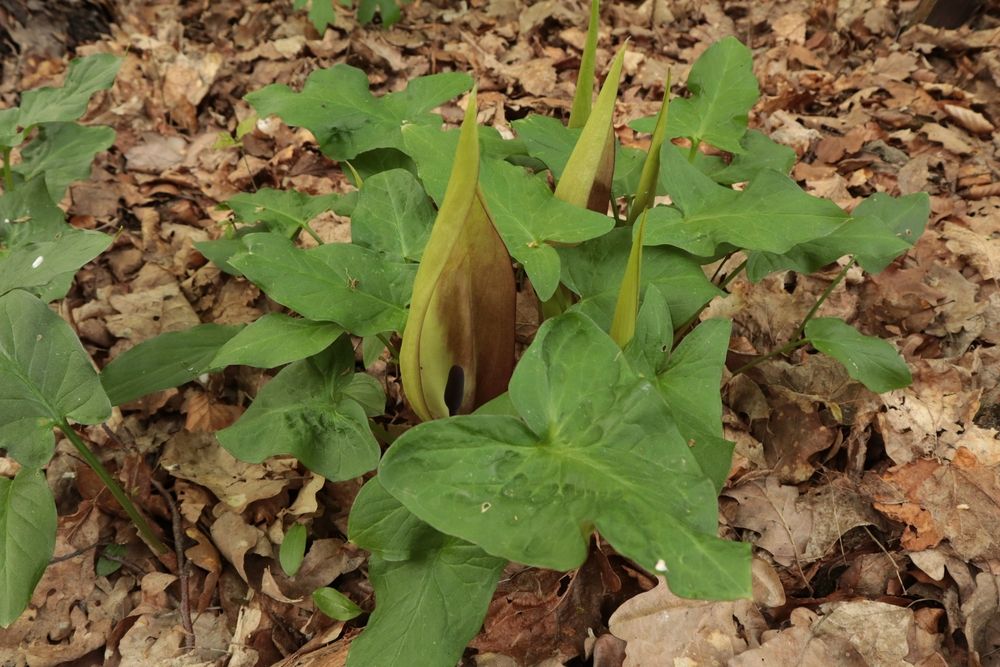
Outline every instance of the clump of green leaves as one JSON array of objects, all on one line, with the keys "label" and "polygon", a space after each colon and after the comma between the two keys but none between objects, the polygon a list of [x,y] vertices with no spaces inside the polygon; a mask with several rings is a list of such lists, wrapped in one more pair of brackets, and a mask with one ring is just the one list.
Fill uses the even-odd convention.
[{"label": "clump of green leaves", "polygon": [[[400,7],[409,0],[351,0],[335,0],[343,7],[357,6],[357,19],[359,23],[365,24],[372,23],[377,15],[381,24],[388,27],[399,21],[401,17]],[[320,34],[324,32],[327,26],[335,25],[336,19],[336,11],[334,5],[334,0],[293,0],[293,9],[298,10],[306,9],[309,20]]]}]

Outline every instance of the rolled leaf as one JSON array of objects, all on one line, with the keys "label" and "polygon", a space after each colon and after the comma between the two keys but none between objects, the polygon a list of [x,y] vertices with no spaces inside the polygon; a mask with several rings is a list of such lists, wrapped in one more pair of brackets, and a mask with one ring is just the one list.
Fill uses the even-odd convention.
[{"label": "rolled leaf", "polygon": [[642,249],[647,216],[644,212],[634,235],[632,245],[617,300],[609,336],[623,349],[631,340],[635,334],[639,303],[639,299],[642,257]]},{"label": "rolled leaf", "polygon": [[607,211],[614,168],[614,134],[612,122],[619,81],[626,47],[624,45],[615,56],[593,110],[582,131],[555,190],[555,196],[574,205],[603,213]]},{"label": "rolled leaf", "polygon": [[410,311],[403,336],[400,358],[402,382],[407,397],[418,416],[425,420],[468,412],[503,392],[513,371],[515,284],[510,256],[492,221],[479,188],[479,153],[475,96],[473,92],[463,123],[450,179],[415,279]]},{"label": "rolled leaf", "polygon": [[585,45],[581,58],[576,89],[569,119],[567,124],[568,128],[580,128],[584,126],[589,118],[591,112],[595,71],[596,49],[598,40],[599,24],[599,0],[592,0],[588,28]]},{"label": "rolled leaf", "polygon": [[641,172],[639,185],[629,212],[628,222],[632,223],[647,209],[651,206],[655,198],[660,168],[660,150],[666,135],[667,122],[669,113],[671,78],[668,71],[664,89],[664,98],[656,118],[656,124],[653,132],[649,149]]}]

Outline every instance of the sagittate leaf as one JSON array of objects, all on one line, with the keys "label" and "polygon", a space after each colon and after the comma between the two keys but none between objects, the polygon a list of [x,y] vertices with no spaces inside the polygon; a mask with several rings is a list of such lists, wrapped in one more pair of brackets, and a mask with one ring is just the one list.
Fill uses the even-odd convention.
[{"label": "sagittate leaf", "polygon": [[[559,249],[563,269],[562,282],[581,297],[572,308],[586,314],[604,328],[609,328],[612,321],[619,285],[631,251],[632,229],[623,227],[616,229],[602,237],[571,248]],[[640,290],[644,292],[651,285],[656,285],[665,297],[670,309],[670,316],[675,324],[684,322],[696,313],[700,307],[722,292],[705,275],[699,262],[686,253],[670,248],[647,248],[643,250]]]},{"label": "sagittate leaf", "polygon": [[[687,137],[696,145],[703,141],[723,150],[738,154],[746,150],[740,143],[747,127],[747,114],[759,97],[758,85],[752,71],[752,53],[734,37],[727,37],[710,46],[693,65],[687,81],[687,87],[691,94],[689,98],[674,100],[667,132],[668,138]],[[640,131],[651,132],[654,124],[653,116],[631,123],[632,127]]]},{"label": "sagittate leaf", "polygon": [[435,211],[419,182],[410,172],[400,169],[394,169],[376,174],[365,180],[358,197],[357,205],[351,218],[351,233],[353,243],[376,250],[396,259],[419,262],[435,219]]},{"label": "sagittate leaf", "polygon": [[[554,197],[544,174],[532,175],[521,168],[498,159],[484,157],[481,162],[480,186],[495,227],[513,258],[523,265],[540,299],[550,298],[558,285],[560,270],[559,256],[550,243],[574,244],[603,235],[613,228],[614,221],[606,215],[580,209]],[[448,173],[457,143],[457,132],[442,133],[430,128],[413,127],[404,129],[404,136],[416,159],[420,176],[432,197],[440,201],[444,190],[440,174]]]},{"label": "sagittate leaf", "polygon": [[252,105],[260,116],[277,115],[289,125],[305,127],[313,133],[324,153],[335,160],[350,159],[366,151],[381,148],[392,148],[405,152],[400,129],[409,124],[440,126],[442,117],[428,112],[469,89],[473,83],[470,77],[460,73],[442,73],[412,79],[405,90],[376,98],[370,93],[367,75],[361,70],[342,63],[331,68],[314,71],[308,78],[301,93],[296,93],[283,84],[273,84],[246,96],[246,100]]},{"label": "sagittate leaf", "polygon": [[70,326],[39,299],[21,290],[14,290],[0,297],[0,448],[6,448],[9,455],[26,467],[41,467],[51,458],[54,445],[53,426],[67,417],[80,423],[93,424],[103,422],[111,415],[111,407],[86,352]]},{"label": "sagittate leaf", "polygon": [[345,595],[333,588],[327,587],[316,590],[312,594],[313,602],[322,613],[335,620],[345,621],[353,619],[363,613],[361,608],[359,607]]},{"label": "sagittate leaf", "polygon": [[817,350],[834,358],[844,366],[850,376],[875,392],[881,393],[908,386],[912,381],[912,376],[905,362],[891,344],[879,338],[864,335],[838,318],[814,318],[807,323],[804,332],[806,337]]},{"label": "sagittate leaf", "polygon": [[479,545],[489,554],[536,566],[562,570],[578,567],[586,557],[589,534],[595,527],[619,552],[647,568],[666,573],[672,590],[680,595],[710,599],[749,596],[749,545],[727,542],[716,538],[716,491],[669,416],[658,391],[631,369],[618,346],[585,315],[568,313],[545,322],[518,365],[511,382],[510,398],[521,417],[469,415],[423,423],[399,437],[384,456],[379,474],[383,486],[412,512],[435,528]]},{"label": "sagittate leaf", "polygon": [[342,207],[349,203],[344,195],[332,194],[313,196],[293,190],[279,190],[263,188],[253,193],[240,193],[224,202],[223,206],[232,210],[239,221],[248,224],[262,222],[268,230],[291,238],[308,225],[309,221],[325,211],[333,210],[339,213],[346,213]]},{"label": "sagittate leaf", "polygon": [[42,473],[38,469],[22,468],[13,479],[0,476],[0,626],[5,628],[12,624],[24,610],[54,551],[57,522],[57,514],[54,499]]},{"label": "sagittate leaf", "polygon": [[510,255],[496,230],[479,188],[479,146],[476,121],[476,104],[474,93],[468,104],[447,189],[413,284],[412,301],[400,353],[400,370],[404,391],[415,412],[424,420],[469,412],[505,391],[514,363],[514,312],[516,289]]},{"label": "sagittate leaf", "polygon": [[363,336],[401,329],[406,317],[405,306],[409,298],[416,269],[414,265],[392,260],[379,253],[353,244],[333,243],[306,250],[298,248],[289,240],[273,234],[251,234],[244,237],[245,252],[230,258],[229,263],[264,290],[269,297],[312,320],[334,322],[356,335]]},{"label": "sagittate leaf", "polygon": [[269,313],[244,328],[223,344],[209,364],[212,369],[233,365],[243,365],[260,368],[272,368],[317,354],[327,347],[345,331],[338,324],[294,318],[280,313]]},{"label": "sagittate leaf", "polygon": [[86,127],[74,122],[45,123],[39,127],[38,135],[21,150],[22,161],[11,170],[25,181],[41,176],[46,184],[49,195],[54,202],[60,202],[70,182],[89,178],[91,165],[95,155],[111,146],[115,138],[115,131],[109,127]]},{"label": "sagittate leaf", "polygon": [[86,110],[91,96],[97,91],[111,87],[122,61],[120,57],[109,54],[96,54],[71,61],[62,87],[45,87],[23,92],[17,124],[22,128],[29,128],[41,123],[73,121],[82,116]]},{"label": "sagittate leaf", "polygon": [[348,667],[413,664],[413,656],[421,656],[420,665],[455,665],[461,657],[464,648],[479,630],[506,561],[489,555],[475,545],[438,532],[412,514],[387,492],[376,477],[362,488],[351,511],[349,530],[351,540],[372,554],[369,559],[369,577],[375,590],[376,606],[363,633],[351,644]]},{"label": "sagittate leaf", "polygon": [[748,250],[757,250],[780,254],[799,244],[829,235],[848,220],[847,214],[830,201],[808,195],[790,178],[775,171],[761,170],[742,193],[719,185],[688,162],[673,144],[665,143],[661,151],[662,179],[676,207],[659,206],[650,210],[646,241],[648,245],[669,244],[700,256],[712,256],[720,246],[726,244]]},{"label": "sagittate leaf", "polygon": [[113,405],[120,405],[154,392],[182,385],[215,368],[212,361],[221,348],[241,330],[243,326],[229,326],[213,324],[201,324],[184,331],[165,333],[141,343],[119,355],[104,368],[101,374],[101,383]]},{"label": "sagittate leaf", "polygon": [[[380,449],[368,425],[368,417],[382,413],[385,398],[376,379],[354,371],[354,354],[348,339],[344,338],[321,354],[291,364],[276,375],[259,393],[250,407],[235,424],[217,433],[218,440],[229,452],[243,461],[258,463],[272,455],[292,455],[299,459],[306,467],[332,481],[350,479],[369,471],[377,465]],[[369,397],[373,392],[381,396],[383,403],[376,407],[360,396]]]},{"label": "sagittate leaf", "polygon": [[25,289],[47,302],[64,297],[78,269],[96,257],[111,244],[112,237],[96,232],[76,229],[64,223],[64,215],[48,196],[44,179],[35,179],[0,197],[0,295],[15,289]]},{"label": "sagittate leaf", "polygon": [[307,535],[307,530],[304,524],[294,523],[286,532],[279,549],[279,562],[285,574],[291,577],[297,573],[304,559]]}]

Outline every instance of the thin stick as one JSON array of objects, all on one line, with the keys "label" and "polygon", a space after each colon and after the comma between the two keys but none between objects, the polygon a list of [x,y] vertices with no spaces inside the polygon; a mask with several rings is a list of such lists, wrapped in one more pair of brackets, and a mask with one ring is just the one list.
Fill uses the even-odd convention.
[{"label": "thin stick", "polygon": [[187,563],[184,551],[184,534],[181,521],[181,516],[175,501],[158,480],[151,477],[150,481],[167,503],[170,509],[172,520],[172,529],[174,540],[174,549],[178,565],[178,572],[181,598],[180,603],[180,611],[182,626],[185,632],[184,643],[184,648],[191,651],[195,646],[195,637],[190,607],[189,582]]}]

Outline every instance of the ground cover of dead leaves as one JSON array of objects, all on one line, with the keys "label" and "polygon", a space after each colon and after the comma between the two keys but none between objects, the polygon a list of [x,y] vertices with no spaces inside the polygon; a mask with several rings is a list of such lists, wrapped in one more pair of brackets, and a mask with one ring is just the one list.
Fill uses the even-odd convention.
[{"label": "ground cover of dead leaves", "polygon": [[[596,550],[581,571],[569,574],[510,567],[468,660],[469,665],[867,665],[1000,665],[1000,166],[996,126],[1000,121],[1000,13],[993,9],[959,31],[907,24],[916,1],[800,0],[606,2],[599,64],[628,36],[631,40],[617,121],[622,141],[642,145],[625,123],[656,111],[668,67],[679,82],[696,56],[718,37],[735,34],[752,46],[763,95],[751,121],[802,157],[793,174],[807,189],[849,207],[873,192],[932,194],[932,222],[912,251],[876,278],[854,269],[821,310],[895,342],[913,368],[914,385],[879,397],[867,391],[822,355],[772,361],[724,383],[726,435],[739,446],[721,503],[722,532],[755,544],[755,599],[730,604],[683,601],[615,555]],[[94,104],[88,119],[116,127],[117,143],[65,200],[74,226],[120,232],[110,252],[83,270],[59,312],[75,327],[99,366],[144,339],[204,322],[245,323],[274,308],[252,284],[220,274],[191,243],[220,236],[227,213],[215,205],[236,193],[267,185],[320,194],[345,187],[338,168],[320,155],[309,134],[265,121],[245,140],[245,151],[213,149],[217,136],[251,113],[241,96],[274,81],[298,85],[312,69],[343,61],[366,69],[376,91],[399,89],[413,76],[450,69],[474,72],[479,83],[482,122],[502,125],[531,111],[563,116],[568,108],[585,29],[582,1],[472,0],[468,3],[416,2],[391,31],[357,26],[347,13],[322,37],[284,2],[171,3],[131,0],[109,39],[78,49],[126,54],[117,84]],[[373,602],[362,552],[345,542],[346,516],[360,482],[329,484],[285,458],[254,465],[238,462],[218,446],[211,433],[236,419],[267,377],[257,370],[232,369],[117,410],[111,423],[84,432],[167,536],[183,539],[182,557],[153,557],[90,471],[64,442],[47,471],[61,514],[56,555],[23,618],[0,635],[0,663],[15,665],[340,665],[359,625],[333,622],[314,611],[308,593],[331,583],[369,610]],[[754,286],[740,280],[707,314],[735,317],[734,363],[782,344],[839,267],[814,276],[779,275]],[[59,53],[26,51],[4,63],[0,99],[14,104],[17,90],[58,81],[66,63]],[[294,519],[309,519],[312,546],[298,575],[285,578],[274,556],[285,526]],[[109,543],[128,543],[119,572],[97,576],[96,555]],[[349,239],[349,224],[331,217],[317,227],[326,240]],[[184,612],[192,619],[194,647],[185,647]],[[14,464],[0,457],[0,475]]]}]

